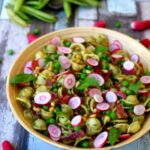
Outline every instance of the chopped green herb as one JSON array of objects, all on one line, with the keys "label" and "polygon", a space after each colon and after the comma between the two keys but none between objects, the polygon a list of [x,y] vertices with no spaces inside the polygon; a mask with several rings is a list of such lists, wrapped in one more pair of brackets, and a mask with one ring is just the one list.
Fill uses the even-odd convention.
[{"label": "chopped green herb", "polygon": [[56,122],[57,121],[53,118],[49,118],[46,120],[46,124],[55,124]]},{"label": "chopped green herb", "polygon": [[75,128],[74,126],[74,131],[78,131],[82,128],[80,126],[76,126]]},{"label": "chopped green herb", "polygon": [[98,54],[101,52],[105,52],[108,51],[109,48],[101,45],[100,45],[96,47],[95,53]]},{"label": "chopped green herb", "polygon": [[116,29],[117,28],[121,28],[122,24],[120,21],[116,21],[115,24]]},{"label": "chopped green herb", "polygon": [[49,106],[43,106],[42,108],[46,111],[50,110],[49,109]]},{"label": "chopped green herb", "polygon": [[146,106],[149,108],[150,108],[150,102],[148,102]]},{"label": "chopped green herb", "polygon": [[72,43],[69,41],[65,41],[64,44],[64,46],[69,47],[70,47]]},{"label": "chopped green herb", "polygon": [[79,147],[88,148],[89,146],[89,141],[88,140],[84,140],[82,141],[81,141],[79,145],[81,146]]},{"label": "chopped green herb", "polygon": [[14,50],[13,49],[9,49],[8,51],[7,49],[7,54],[9,55],[13,55],[14,54]]},{"label": "chopped green herb", "polygon": [[134,83],[129,85],[129,89],[135,93],[136,95],[142,83],[139,81],[136,83]]}]

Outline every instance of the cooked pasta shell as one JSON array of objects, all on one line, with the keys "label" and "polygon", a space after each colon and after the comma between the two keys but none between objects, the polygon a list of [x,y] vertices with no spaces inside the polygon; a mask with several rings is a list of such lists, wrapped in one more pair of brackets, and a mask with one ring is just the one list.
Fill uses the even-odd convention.
[{"label": "cooked pasta shell", "polygon": [[129,124],[125,123],[118,123],[113,126],[123,133],[126,133],[129,127]]},{"label": "cooked pasta shell", "polygon": [[73,43],[70,47],[74,52],[79,51],[84,51],[85,50],[85,46],[83,44],[77,43]]},{"label": "cooked pasta shell", "polygon": [[30,109],[31,107],[31,103],[29,99],[25,97],[18,97],[16,98],[19,103],[25,108]]},{"label": "cooked pasta shell", "polygon": [[38,85],[46,85],[46,79],[41,76],[38,76],[36,82],[34,82]]},{"label": "cooked pasta shell", "polygon": [[53,112],[49,111],[45,111],[44,109],[41,109],[40,114],[41,112],[41,117],[45,120],[49,118],[54,116]]},{"label": "cooked pasta shell", "polygon": [[31,87],[24,87],[26,88],[21,89],[18,94],[18,97],[21,97],[30,98],[34,92],[33,88]]},{"label": "cooked pasta shell", "polygon": [[51,44],[47,44],[44,49],[44,52],[49,53],[47,54],[55,53],[57,49],[57,47],[56,46]]},{"label": "cooked pasta shell", "polygon": [[46,53],[42,50],[38,51],[35,53],[35,59],[44,58],[46,55]]},{"label": "cooked pasta shell", "polygon": [[97,44],[102,45],[108,47],[109,43],[108,37],[107,36],[103,34],[99,34],[96,38],[96,40]]},{"label": "cooked pasta shell", "polygon": [[139,104],[139,102],[136,95],[131,95],[127,96],[127,97],[124,101],[126,104],[133,105]]},{"label": "cooked pasta shell", "polygon": [[130,133],[134,134],[134,133],[138,132],[141,128],[141,126],[139,122],[137,121],[134,122],[130,124],[127,132]]},{"label": "cooked pasta shell", "polygon": [[110,118],[108,115],[104,115],[104,117],[102,119],[103,124],[105,125],[109,122],[110,122],[111,119]]},{"label": "cooked pasta shell", "polygon": [[137,121],[141,124],[143,124],[145,119],[144,115],[140,115],[142,116],[134,116],[133,118],[133,122]]},{"label": "cooked pasta shell", "polygon": [[112,70],[112,74],[115,76],[118,76],[116,75],[121,74],[121,69],[120,71],[119,67],[115,66],[116,65],[109,64],[109,69]]},{"label": "cooked pasta shell", "polygon": [[36,119],[38,120],[35,120],[33,124],[33,128],[37,130],[42,131],[47,129],[45,121],[41,119]]},{"label": "cooked pasta shell", "polygon": [[47,86],[43,85],[42,85],[38,87],[37,86],[35,93],[36,94],[40,92],[49,92],[50,90]]}]

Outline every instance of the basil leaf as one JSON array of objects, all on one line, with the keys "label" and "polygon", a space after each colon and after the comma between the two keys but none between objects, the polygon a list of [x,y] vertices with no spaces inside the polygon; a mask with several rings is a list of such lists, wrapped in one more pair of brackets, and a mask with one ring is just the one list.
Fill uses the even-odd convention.
[{"label": "basil leaf", "polygon": [[131,90],[136,94],[137,94],[140,87],[142,83],[139,81],[139,82],[132,84],[129,85],[129,89]]},{"label": "basil leaf", "polygon": [[108,135],[108,139],[111,145],[114,145],[117,141],[120,135],[120,131],[119,130],[115,128],[111,128]]},{"label": "basil leaf", "polygon": [[86,89],[91,86],[94,86],[99,87],[99,83],[98,82],[95,78],[91,77],[87,77],[87,78],[83,80],[81,84],[77,87],[78,90],[82,90]]},{"label": "basil leaf", "polygon": [[100,45],[96,47],[96,49],[95,53],[97,54],[101,52],[105,52],[108,51],[108,47],[102,46],[104,45]]},{"label": "basil leaf", "polygon": [[16,75],[11,79],[10,83],[14,85],[20,83],[24,83],[28,82],[33,81],[37,78],[33,75],[21,73]]}]

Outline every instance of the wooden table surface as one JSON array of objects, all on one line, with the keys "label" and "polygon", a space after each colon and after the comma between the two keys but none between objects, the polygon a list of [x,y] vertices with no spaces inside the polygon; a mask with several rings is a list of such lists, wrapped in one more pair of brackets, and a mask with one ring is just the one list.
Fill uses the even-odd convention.
[{"label": "wooden table surface", "polygon": [[[63,10],[60,10],[55,13],[59,19],[55,24],[49,24],[38,21],[35,20],[32,25],[26,28],[22,28],[16,25],[9,21],[4,8],[5,4],[7,0],[0,0],[0,11],[1,15],[0,26],[0,55],[3,59],[3,63],[0,66],[0,144],[4,140],[9,140],[14,146],[16,150],[63,150],[43,142],[25,131],[16,120],[13,115],[8,105],[6,96],[5,87],[6,79],[8,71],[11,65],[22,49],[26,47],[28,44],[26,37],[26,33],[27,33],[35,27],[39,27],[41,30],[41,35],[57,30],[73,26],[93,26],[94,22],[98,20],[107,20],[107,27],[127,34],[137,39],[140,39],[145,37],[150,38],[150,30],[142,32],[135,32],[130,29],[130,22],[136,19],[150,19],[150,0],[103,0],[101,8],[85,8],[81,7],[77,9],[72,18],[71,22],[67,24]],[[148,133],[136,141],[128,145],[118,149],[119,150],[150,150],[150,134]],[[118,20],[122,22],[122,27],[119,29],[115,28],[115,21]],[[11,56],[7,55],[7,49],[12,49],[16,52]]]}]

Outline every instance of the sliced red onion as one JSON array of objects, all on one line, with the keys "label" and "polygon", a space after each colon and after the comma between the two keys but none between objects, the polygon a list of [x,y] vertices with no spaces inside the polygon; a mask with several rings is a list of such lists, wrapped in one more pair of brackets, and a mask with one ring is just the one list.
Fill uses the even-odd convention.
[{"label": "sliced red onion", "polygon": [[131,57],[131,61],[132,61],[136,63],[140,62],[140,58],[139,55],[136,54],[132,54]]},{"label": "sliced red onion", "polygon": [[97,94],[101,95],[103,93],[97,88],[91,88],[91,90],[90,88],[88,92],[89,96],[94,97],[95,94]]},{"label": "sliced red onion", "polygon": [[59,56],[59,61],[61,65],[62,68],[66,69],[70,68],[71,64],[70,59],[69,61],[68,57],[64,56]]},{"label": "sliced red onion", "polygon": [[48,131],[51,137],[57,138],[61,136],[61,131],[59,127],[55,125],[49,125],[48,127]]},{"label": "sliced red onion", "polygon": [[81,101],[80,97],[76,96],[75,96],[71,98],[70,98],[68,103],[69,105],[72,109],[76,109],[81,105]]}]

